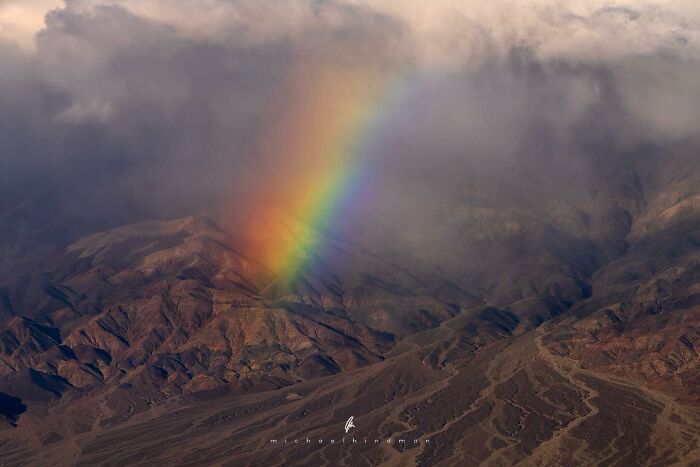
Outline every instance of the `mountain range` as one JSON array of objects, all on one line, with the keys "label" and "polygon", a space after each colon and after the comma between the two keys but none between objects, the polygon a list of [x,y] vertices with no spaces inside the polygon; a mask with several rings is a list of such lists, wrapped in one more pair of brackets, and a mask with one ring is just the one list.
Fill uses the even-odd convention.
[{"label": "mountain range", "polygon": [[[176,219],[139,221],[59,242],[46,242],[51,223],[33,226],[21,240],[13,229],[3,229],[3,259],[0,269],[0,457],[4,465],[614,465],[700,465],[700,161],[695,153],[673,147],[639,149],[633,157],[593,160],[592,176],[575,180],[482,177],[465,180],[461,196],[447,198],[436,214],[413,231],[383,222],[380,215],[360,226],[315,233],[322,248],[300,252],[312,260],[293,278],[278,274],[253,253],[262,218],[275,223],[261,228],[272,236],[300,221],[282,212],[233,219],[217,211],[202,211]],[[17,224],[22,209],[14,205],[0,213],[3,225]],[[344,424],[352,416],[355,426],[346,434]]]}]

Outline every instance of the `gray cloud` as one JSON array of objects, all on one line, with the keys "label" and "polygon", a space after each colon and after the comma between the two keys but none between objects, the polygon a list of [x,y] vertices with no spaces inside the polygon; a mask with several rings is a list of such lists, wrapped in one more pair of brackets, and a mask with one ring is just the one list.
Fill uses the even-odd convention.
[{"label": "gray cloud", "polygon": [[[412,124],[386,136],[387,153],[376,162],[394,167],[378,194],[383,208],[418,224],[439,215],[445,200],[465,195],[465,185],[503,183],[502,197],[562,188],[556,183],[541,183],[555,173],[570,175],[569,180],[585,180],[597,153],[624,154],[641,145],[663,144],[695,138],[700,124],[699,40],[700,10],[693,2],[625,2],[540,0],[536,2],[406,1],[227,1],[123,0],[106,2],[70,0],[58,11],[47,1],[44,28],[36,34],[33,50],[12,34],[0,42],[0,83],[1,211],[5,224],[3,241],[9,244],[23,238],[60,241],[94,230],[142,218],[171,216],[241,200],[264,185],[261,168],[276,161],[260,161],[260,139],[281,111],[277,101],[289,69],[318,61],[368,63],[411,71],[421,82],[422,100]],[[0,9],[0,24],[7,5],[20,3],[5,0]],[[576,183],[565,183],[567,191],[576,189]]]}]

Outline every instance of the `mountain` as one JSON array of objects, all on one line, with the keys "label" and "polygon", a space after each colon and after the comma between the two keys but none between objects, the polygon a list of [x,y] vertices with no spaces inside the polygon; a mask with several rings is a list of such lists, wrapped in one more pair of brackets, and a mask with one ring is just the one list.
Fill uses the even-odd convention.
[{"label": "mountain", "polygon": [[[279,212],[234,221],[218,214],[201,213],[174,220],[139,222],[95,233],[58,246],[7,248],[0,272],[0,455],[5,465],[378,465],[687,465],[700,460],[700,381],[698,377],[700,336],[700,165],[695,155],[668,148],[641,152],[633,158],[596,162],[595,176],[575,182],[554,180],[518,194],[520,180],[466,179],[463,195],[445,200],[440,212],[413,231],[374,220],[368,233],[348,227],[346,235],[317,231],[320,252],[299,251],[312,258],[299,274],[290,277],[277,273],[257,252],[251,231],[260,231],[263,217],[275,223],[261,228],[273,239],[297,220]],[[355,427],[345,434],[344,423],[353,416]]]}]

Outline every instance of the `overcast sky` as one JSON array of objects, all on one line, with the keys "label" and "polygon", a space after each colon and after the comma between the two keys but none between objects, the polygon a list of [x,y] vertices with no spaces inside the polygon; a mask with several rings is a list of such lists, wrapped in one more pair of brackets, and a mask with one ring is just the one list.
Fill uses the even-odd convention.
[{"label": "overcast sky", "polygon": [[463,173],[455,167],[475,161],[501,167],[528,165],[533,159],[554,171],[585,167],[590,146],[621,153],[645,144],[668,144],[695,138],[700,120],[700,4],[694,0],[642,1],[565,0],[493,1],[351,0],[0,0],[0,212],[15,224],[3,229],[17,233],[48,225],[62,238],[138,219],[172,216],[244,200],[265,183],[262,167],[259,151],[261,140],[284,110],[276,99],[290,71],[318,61],[370,63],[422,77],[428,98],[421,106],[425,114],[395,136],[397,175],[388,182],[387,204],[406,202],[405,190],[427,206],[436,201],[426,193],[464,190]]}]

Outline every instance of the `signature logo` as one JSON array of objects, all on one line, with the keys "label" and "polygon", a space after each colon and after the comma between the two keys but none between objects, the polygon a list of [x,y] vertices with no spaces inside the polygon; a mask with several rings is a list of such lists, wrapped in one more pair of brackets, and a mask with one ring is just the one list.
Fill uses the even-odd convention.
[{"label": "signature logo", "polygon": [[355,427],[354,422],[353,423],[354,417],[352,416],[346,421],[345,426],[345,431],[346,435],[348,433],[350,429]]}]

